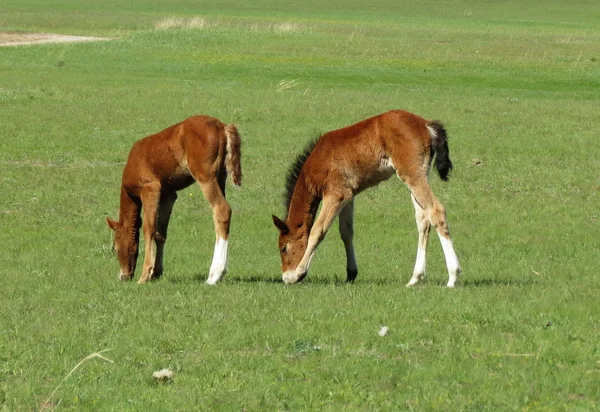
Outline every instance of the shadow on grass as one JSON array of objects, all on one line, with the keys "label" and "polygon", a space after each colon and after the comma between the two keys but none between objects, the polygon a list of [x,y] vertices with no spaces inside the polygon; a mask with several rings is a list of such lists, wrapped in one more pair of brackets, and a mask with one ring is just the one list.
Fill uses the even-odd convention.
[{"label": "shadow on grass", "polygon": [[[282,283],[281,277],[273,278],[257,276],[243,277],[225,275],[219,283],[219,284],[224,283]],[[184,276],[180,275],[171,277],[168,276],[163,280],[172,284],[179,284],[202,283],[206,282],[208,276],[205,274],[196,273],[191,276]]]},{"label": "shadow on grass", "polygon": [[272,277],[272,278],[255,275],[255,276],[244,277],[236,276],[227,276],[225,279],[233,283],[271,283],[273,284],[278,283],[283,284],[281,277]]},{"label": "shadow on grass", "polygon": [[[347,282],[345,278],[336,276],[331,277],[321,276],[311,277],[309,276],[298,284],[288,286],[299,287],[306,285],[333,286],[353,286],[368,285],[394,287],[399,286],[404,287],[406,283],[403,279],[370,278],[367,276],[360,277],[354,282]],[[457,288],[480,288],[504,286],[507,287],[522,287],[540,285],[541,281],[534,279],[479,278],[481,279],[466,279],[462,280],[458,283]],[[219,283],[225,284],[229,283],[244,284],[278,284],[284,285],[280,276],[273,277],[257,275],[245,276],[232,276],[226,275]],[[172,277],[168,276],[162,278],[162,280],[172,284],[204,283],[207,278],[206,274],[197,273],[191,276],[176,276]],[[413,287],[416,289],[426,286],[446,287],[446,279],[426,279],[423,283]]]},{"label": "shadow on grass", "polygon": [[[312,277],[309,275],[300,283],[293,285],[288,285],[291,287],[298,287],[304,285],[316,285],[351,286],[356,283],[357,285],[364,284],[384,286],[397,283],[396,281],[391,281],[384,279],[374,279],[362,278],[354,282],[347,282],[345,276],[343,278],[335,276],[331,277],[320,276]],[[228,279],[233,282],[240,283],[273,283],[284,284],[280,276],[273,278],[265,278],[258,276],[252,276],[248,277],[229,277]]]},{"label": "shadow on grass", "polygon": [[[257,275],[245,276],[231,276],[227,275],[218,283],[256,284],[280,284],[284,286],[283,282],[280,276],[273,277]],[[330,278],[322,277],[308,277],[297,285],[289,285],[297,287],[304,285],[337,285],[335,286],[351,285],[351,283],[346,282],[345,278],[343,279],[335,277]],[[207,275],[198,273],[191,276],[175,276],[171,277],[167,276],[162,279],[165,281],[174,284],[205,283]],[[378,284],[383,285],[388,283],[381,279],[369,280],[360,280],[360,283]]]},{"label": "shadow on grass", "polygon": [[470,287],[510,286],[522,287],[525,286],[541,285],[542,283],[540,281],[533,279],[522,279],[518,280],[514,279],[488,278],[481,279],[467,279],[459,283],[459,286]]}]

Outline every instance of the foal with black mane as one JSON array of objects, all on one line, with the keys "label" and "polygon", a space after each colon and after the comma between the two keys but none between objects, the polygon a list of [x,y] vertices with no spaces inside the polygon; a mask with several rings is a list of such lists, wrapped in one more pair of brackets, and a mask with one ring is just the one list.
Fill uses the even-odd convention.
[{"label": "foal with black mane", "polygon": [[207,283],[214,284],[226,273],[231,209],[225,198],[225,184],[228,173],[236,186],[241,186],[241,138],[235,126],[226,124],[213,117],[199,115],[191,117],[156,134],[144,138],[134,143],[123,172],[120,201],[119,222],[107,218],[108,225],[115,232],[114,245],[120,265],[119,279],[128,280],[133,277],[137,260],[140,228],[143,224],[145,255],[142,274],[138,282],[143,283],[162,275],[164,246],[167,236],[167,229],[173,205],[177,197],[176,192],[190,186],[194,181],[198,182],[205,197],[212,208],[216,237],[215,249]]},{"label": "foal with black mane", "polygon": [[[286,284],[298,283],[306,276],[317,247],[337,216],[339,216],[339,231],[345,247],[347,262],[347,281],[354,281],[358,273],[353,244],[353,220],[354,198],[358,193],[387,179],[395,173],[410,189],[419,235],[416,261],[412,277],[407,286],[415,285],[425,277],[426,251],[430,226],[434,226],[439,236],[445,256],[449,277],[447,287],[454,287],[461,271],[447,225],[445,209],[432,192],[428,182],[429,169],[433,159],[441,179],[446,181],[452,168],[445,129],[440,122],[426,120],[419,116],[405,111],[390,111],[347,127],[326,133],[313,143],[299,156],[288,174],[286,203],[287,217],[282,220],[273,215],[273,222],[280,232],[279,245],[282,264],[283,280]],[[318,217],[315,216],[322,201],[322,207]]]}]

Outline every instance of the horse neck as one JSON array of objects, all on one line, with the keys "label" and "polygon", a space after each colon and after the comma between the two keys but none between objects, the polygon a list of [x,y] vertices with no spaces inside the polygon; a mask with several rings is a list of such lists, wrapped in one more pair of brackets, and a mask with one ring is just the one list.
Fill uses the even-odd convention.
[{"label": "horse neck", "polygon": [[121,189],[120,205],[119,216],[119,221],[123,229],[133,234],[137,233],[141,224],[140,213],[140,208],[139,204],[134,201],[127,193],[123,187]]},{"label": "horse neck", "polygon": [[290,204],[286,221],[288,226],[294,230],[298,229],[303,232],[302,236],[308,236],[313,225],[318,207],[321,199],[312,193],[315,191],[310,190],[303,173],[302,173],[296,183]]}]

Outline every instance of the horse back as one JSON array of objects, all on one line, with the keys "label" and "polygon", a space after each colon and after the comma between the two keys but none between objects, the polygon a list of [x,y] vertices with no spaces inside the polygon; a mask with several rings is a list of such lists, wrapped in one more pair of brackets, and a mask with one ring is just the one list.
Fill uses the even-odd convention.
[{"label": "horse back", "polygon": [[404,111],[390,111],[346,127],[328,132],[319,139],[305,165],[305,174],[314,184],[322,187],[321,191],[344,189],[349,189],[355,194],[388,178],[396,172],[403,174],[408,170],[419,169],[428,160],[424,158],[430,151],[431,139],[426,127],[427,121],[420,116]]},{"label": "horse back", "polygon": [[192,184],[195,180],[190,171],[189,166],[190,160],[207,165],[210,170],[223,165],[219,160],[219,156],[223,157],[226,149],[226,141],[224,133],[224,124],[218,119],[208,116],[196,115],[169,127],[159,132],[136,141],[133,145],[123,172],[123,186],[130,194],[138,196],[143,184],[159,183],[164,190],[175,191],[180,190]]}]

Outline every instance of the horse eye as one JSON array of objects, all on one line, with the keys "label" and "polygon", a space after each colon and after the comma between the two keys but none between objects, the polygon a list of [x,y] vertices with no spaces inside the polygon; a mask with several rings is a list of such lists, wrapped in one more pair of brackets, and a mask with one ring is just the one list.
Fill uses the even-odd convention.
[{"label": "horse eye", "polygon": [[281,253],[283,253],[287,252],[287,246],[288,245],[284,246],[280,249]]}]

